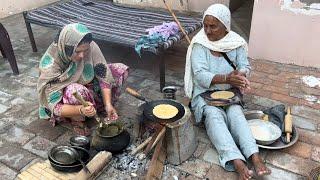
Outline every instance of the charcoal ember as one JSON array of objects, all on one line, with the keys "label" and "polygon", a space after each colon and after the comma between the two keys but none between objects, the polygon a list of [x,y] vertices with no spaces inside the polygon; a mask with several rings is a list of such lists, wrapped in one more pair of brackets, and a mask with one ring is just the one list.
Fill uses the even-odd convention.
[{"label": "charcoal ember", "polygon": [[117,155],[113,158],[115,158],[115,162],[113,163],[113,167],[121,171],[133,172],[137,171],[141,166],[142,168],[143,163],[137,158],[128,153],[123,153],[118,155]]}]

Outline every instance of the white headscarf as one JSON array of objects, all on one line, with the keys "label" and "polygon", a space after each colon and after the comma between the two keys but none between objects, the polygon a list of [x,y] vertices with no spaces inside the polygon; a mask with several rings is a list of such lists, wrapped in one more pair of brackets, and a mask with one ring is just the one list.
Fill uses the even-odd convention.
[{"label": "white headscarf", "polygon": [[193,86],[193,75],[191,65],[191,54],[194,43],[198,43],[213,51],[222,52],[227,52],[242,46],[247,50],[247,44],[245,40],[241,36],[234,32],[230,30],[231,20],[231,14],[229,10],[225,5],[221,4],[214,4],[209,7],[205,12],[203,16],[203,21],[206,15],[210,15],[218,19],[226,28],[228,32],[226,36],[221,39],[217,41],[210,41],[205,33],[204,28],[201,29],[193,38],[190,45],[189,45],[186,57],[186,61],[184,81],[184,85],[185,93],[187,97],[192,98]]}]

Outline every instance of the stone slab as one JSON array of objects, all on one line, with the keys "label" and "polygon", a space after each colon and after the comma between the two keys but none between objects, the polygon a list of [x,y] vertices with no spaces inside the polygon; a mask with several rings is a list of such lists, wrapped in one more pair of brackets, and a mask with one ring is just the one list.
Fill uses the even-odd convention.
[{"label": "stone slab", "polygon": [[37,154],[39,156],[43,158],[47,158],[47,152],[53,147],[57,145],[57,144],[44,138],[38,136],[36,137],[23,146],[23,149],[27,150],[33,153],[33,154]]},{"label": "stone slab", "polygon": [[2,104],[0,104],[0,114],[1,114],[5,112],[9,109],[9,107]]},{"label": "stone slab", "polygon": [[34,159],[36,158],[36,156],[25,150],[21,149],[21,148],[6,144],[4,144],[2,148],[1,146],[0,153],[0,162],[1,162],[13,169],[18,170],[22,169],[25,166]]},{"label": "stone slab", "polygon": [[315,162],[309,159],[306,159],[299,157],[291,155],[282,152],[276,151],[278,152],[270,152],[267,157],[267,162],[271,164],[276,167],[281,168],[288,171],[304,176],[308,176],[308,174],[310,170],[319,166],[320,166],[320,163]]},{"label": "stone slab", "polygon": [[9,100],[13,97],[11,94],[1,91],[0,92],[0,103],[3,103]]},{"label": "stone slab", "polygon": [[17,172],[2,164],[0,164],[0,176],[2,180],[11,180],[15,178],[17,174]]},{"label": "stone slab", "polygon": [[11,143],[16,143],[20,145],[24,145],[25,144],[36,135],[34,134],[29,132],[21,128],[14,126],[8,130],[7,131],[6,133],[0,135],[0,137],[7,141]]},{"label": "stone slab", "polygon": [[187,161],[178,166],[177,165],[177,169],[188,173],[199,178],[204,178],[211,166],[210,163],[208,163],[204,161],[196,159],[195,161]]},{"label": "stone slab", "polygon": [[204,154],[202,158],[204,161],[218,165],[220,165],[219,160],[219,156],[217,150],[215,148],[211,148],[207,150]]},{"label": "stone slab", "polygon": [[220,166],[215,164],[213,164],[209,170],[205,177],[208,180],[220,180],[225,179],[227,180],[236,179],[238,178],[238,176],[236,172],[229,172],[224,169]]},{"label": "stone slab", "polygon": [[305,179],[305,177],[300,175],[298,175],[294,173],[281,169],[274,166],[272,166],[269,164],[267,164],[267,166],[271,171],[272,173],[270,175],[266,176],[264,176],[263,180],[300,180]]},{"label": "stone slab", "polygon": [[39,119],[30,123],[30,124],[25,128],[31,132],[35,133],[40,136],[49,140],[54,140],[61,135],[66,132],[66,128],[63,127],[59,125],[56,125],[54,128],[52,125],[48,120]]}]

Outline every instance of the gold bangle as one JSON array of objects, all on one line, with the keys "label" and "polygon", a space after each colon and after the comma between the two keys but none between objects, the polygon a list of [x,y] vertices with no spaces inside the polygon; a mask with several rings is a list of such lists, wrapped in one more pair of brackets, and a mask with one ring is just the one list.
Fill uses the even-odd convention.
[{"label": "gold bangle", "polygon": [[82,106],[80,106],[78,110],[79,110],[79,114],[83,116],[85,116],[81,110]]}]

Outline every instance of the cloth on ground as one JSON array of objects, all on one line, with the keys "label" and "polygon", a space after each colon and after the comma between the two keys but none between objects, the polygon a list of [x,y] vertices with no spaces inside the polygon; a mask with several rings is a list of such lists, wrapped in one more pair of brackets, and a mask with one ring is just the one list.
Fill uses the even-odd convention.
[{"label": "cloth on ground", "polygon": [[281,140],[283,143],[288,144],[285,139],[286,137],[284,123],[285,113],[286,115],[285,108],[285,107],[282,103],[281,105],[277,105],[268,109],[264,110],[263,112],[268,115],[269,119],[269,121],[277,125],[281,130],[282,131]]}]

